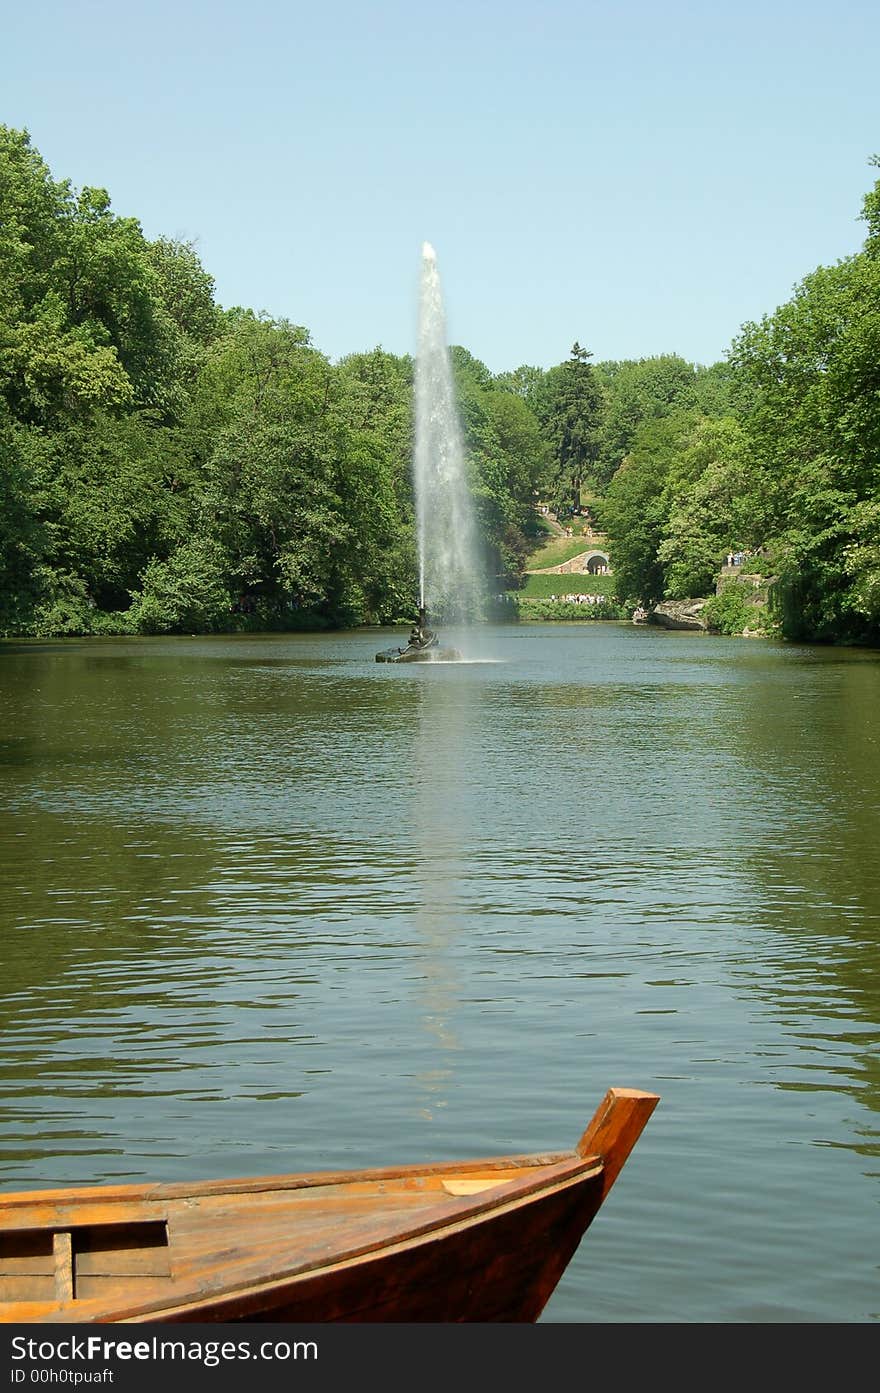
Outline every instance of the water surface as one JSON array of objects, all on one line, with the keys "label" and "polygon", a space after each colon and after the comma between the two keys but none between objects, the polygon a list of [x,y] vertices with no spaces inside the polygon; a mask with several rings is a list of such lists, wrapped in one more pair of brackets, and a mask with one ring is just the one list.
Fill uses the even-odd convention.
[{"label": "water surface", "polygon": [[655,1089],[662,1101],[543,1316],[549,1322],[860,1322],[878,1319],[880,1035],[880,655],[670,633],[626,625],[578,623],[443,632],[475,662],[394,666],[373,661],[400,633],[39,642],[0,645],[2,1045],[0,1053],[0,1185],[10,1188],[99,1181],[191,1178],[437,1159],[572,1145],[610,1084]]}]

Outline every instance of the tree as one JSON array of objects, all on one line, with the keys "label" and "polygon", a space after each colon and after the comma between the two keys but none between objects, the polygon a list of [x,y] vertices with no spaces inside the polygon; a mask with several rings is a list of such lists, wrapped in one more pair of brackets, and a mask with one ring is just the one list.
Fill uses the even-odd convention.
[{"label": "tree", "polygon": [[522,365],[513,370],[497,374],[493,382],[497,389],[523,399],[534,411],[545,375],[545,370],[535,366]]},{"label": "tree", "polygon": [[457,392],[471,472],[471,485],[479,520],[488,571],[500,589],[519,584],[530,548],[527,534],[533,527],[535,492],[547,479],[551,456],[536,416],[522,395],[509,392],[482,362],[457,345],[450,351],[456,375]]},{"label": "tree", "polygon": [[397,505],[405,524],[412,522],[413,507],[411,469],[413,446],[413,360],[408,356],[395,356],[378,347],[368,353],[355,353],[342,358],[337,365],[346,419],[351,430],[366,433],[380,441],[383,454],[393,477]]},{"label": "tree", "polygon": [[875,604],[876,524],[874,505],[880,492],[880,330],[880,180],[863,203],[868,236],[862,251],[804,277],[791,299],[758,323],[746,324],[731,351],[731,361],[752,400],[745,420],[755,455],[763,461],[767,482],[765,498],[775,542],[784,630],[789,636],[819,640],[878,641],[880,620]]},{"label": "tree", "polygon": [[528,528],[534,515],[535,494],[545,486],[551,465],[551,454],[536,417],[524,398],[498,388],[496,379],[495,388],[486,395],[489,417],[505,461],[504,489],[510,501],[510,519],[521,529]]},{"label": "tree", "polygon": [[641,424],[671,416],[696,407],[698,372],[694,366],[673,353],[647,358],[599,365],[597,371],[605,391],[606,404],[597,451],[596,475],[600,489],[606,486],[630,449]]},{"label": "tree", "polygon": [[4,408],[0,407],[0,636],[7,637],[28,631],[32,623],[40,588],[39,575],[46,539],[35,505],[34,484],[27,453],[28,434],[13,422]]},{"label": "tree", "polygon": [[717,577],[727,552],[759,548],[768,534],[768,519],[764,501],[763,475],[752,456],[749,438],[741,422],[733,417],[698,419],[686,440],[665,491],[669,506],[656,556],[663,569],[665,596],[675,599],[706,596],[713,593]]},{"label": "tree", "polygon": [[146,255],[156,277],[156,287],[165,310],[181,334],[195,343],[207,345],[218,335],[221,323],[221,315],[215,302],[215,279],[203,268],[192,243],[160,237],[146,246]]},{"label": "tree", "polygon": [[212,279],[203,271],[191,246],[162,239],[149,244],[137,219],[114,214],[107,191],[87,186],[76,192],[67,181],[54,181],[26,133],[3,126],[0,135],[0,387],[17,419],[53,428],[96,412],[150,409],[170,420],[180,411],[197,348],[208,343],[217,331]]},{"label": "tree", "polygon": [[413,362],[408,356],[396,357],[378,347],[369,353],[348,355],[337,366],[342,394],[340,405],[350,436],[345,458],[341,461],[343,501],[353,536],[346,554],[353,567],[342,589],[340,603],[348,614],[378,622],[387,622],[412,614],[417,590],[417,572],[411,468],[413,441],[412,398]]},{"label": "tree", "polygon": [[128,609],[131,592],[137,588],[140,575],[153,557],[164,556],[187,529],[182,496],[168,489],[168,474],[173,473],[173,443],[141,414],[119,417],[100,413],[87,423],[78,423],[41,437],[35,478],[39,508],[48,537],[44,558],[53,571],[75,577],[82,597],[81,632],[91,631],[94,610],[112,612]]},{"label": "tree", "polygon": [[599,521],[608,536],[614,563],[615,587],[621,601],[651,605],[663,596],[666,584],[664,569],[658,553],[668,521],[671,496],[681,475],[681,460],[695,423],[693,414],[648,420],[637,431],[631,450],[617,470],[599,507]]},{"label": "tree", "polygon": [[557,510],[563,508],[567,502],[572,510],[580,511],[581,492],[598,456],[600,430],[605,406],[602,388],[595,370],[589,361],[591,353],[575,342],[568,362],[546,372],[542,382],[537,410],[553,456],[552,487]]}]

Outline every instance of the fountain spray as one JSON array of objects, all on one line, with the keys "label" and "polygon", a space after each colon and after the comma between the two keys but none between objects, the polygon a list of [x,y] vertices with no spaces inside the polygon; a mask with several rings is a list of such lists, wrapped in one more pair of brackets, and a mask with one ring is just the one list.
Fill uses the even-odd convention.
[{"label": "fountain spray", "polygon": [[435,249],[426,241],[422,247],[417,354],[415,372],[415,441],[413,472],[419,568],[419,607],[445,617],[462,620],[480,616],[485,589],[450,358],[446,340],[446,323]]}]

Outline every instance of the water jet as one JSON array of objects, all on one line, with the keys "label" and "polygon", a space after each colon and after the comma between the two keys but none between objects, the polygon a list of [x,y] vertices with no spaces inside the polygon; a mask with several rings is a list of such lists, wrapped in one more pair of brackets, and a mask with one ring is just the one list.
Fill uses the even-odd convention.
[{"label": "water jet", "polygon": [[422,245],[417,353],[415,367],[415,443],[413,459],[413,479],[419,571],[418,619],[406,648],[389,649],[376,655],[376,661],[460,661],[458,649],[442,648],[427,619],[428,605],[440,619],[466,622],[482,616],[484,592],[478,542],[450,358],[446,340],[446,325],[436,253],[430,242]]}]

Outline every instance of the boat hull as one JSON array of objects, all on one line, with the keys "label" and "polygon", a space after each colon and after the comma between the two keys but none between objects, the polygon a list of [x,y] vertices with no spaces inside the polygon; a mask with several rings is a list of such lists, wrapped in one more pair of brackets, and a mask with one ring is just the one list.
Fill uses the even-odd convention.
[{"label": "boat hull", "polygon": [[0,1195],[0,1320],[25,1323],[252,1322],[535,1322],[606,1196],[656,1104],[656,1095],[612,1088],[573,1151],[347,1172],[318,1172],[188,1184],[101,1186]]}]

